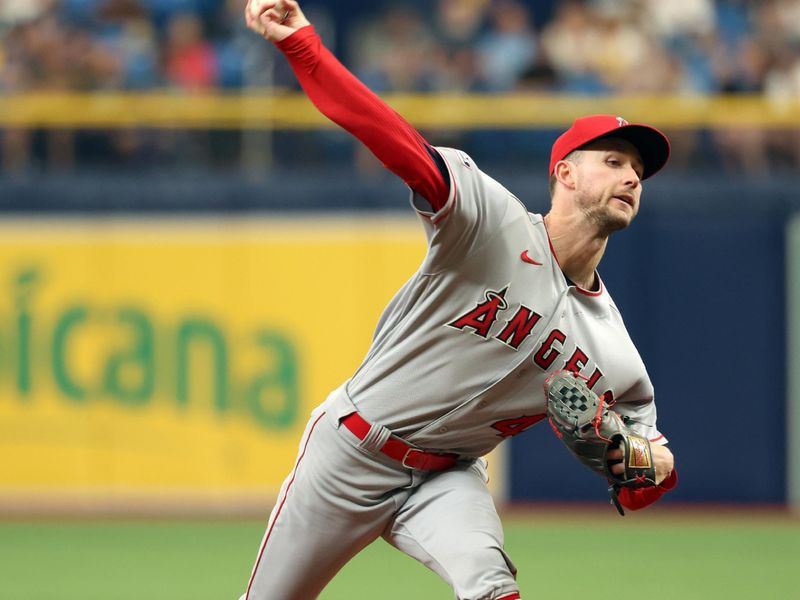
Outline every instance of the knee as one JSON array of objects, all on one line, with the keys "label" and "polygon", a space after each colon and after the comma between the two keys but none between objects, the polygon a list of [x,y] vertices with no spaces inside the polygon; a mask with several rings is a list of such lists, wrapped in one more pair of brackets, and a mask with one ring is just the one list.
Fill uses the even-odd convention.
[{"label": "knee", "polygon": [[458,600],[510,600],[519,598],[515,579],[516,569],[504,551],[499,548],[488,548],[479,552],[464,553],[452,563],[458,566],[450,572],[452,585]]}]

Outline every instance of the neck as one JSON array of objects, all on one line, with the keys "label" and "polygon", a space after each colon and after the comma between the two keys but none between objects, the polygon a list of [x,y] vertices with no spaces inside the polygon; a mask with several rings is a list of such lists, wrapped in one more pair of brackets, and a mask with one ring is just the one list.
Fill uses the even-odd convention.
[{"label": "neck", "polygon": [[608,240],[608,236],[601,234],[576,212],[569,215],[556,213],[552,210],[544,218],[555,255],[564,274],[577,285],[586,290],[594,290],[597,283],[596,278],[596,270],[604,253]]}]

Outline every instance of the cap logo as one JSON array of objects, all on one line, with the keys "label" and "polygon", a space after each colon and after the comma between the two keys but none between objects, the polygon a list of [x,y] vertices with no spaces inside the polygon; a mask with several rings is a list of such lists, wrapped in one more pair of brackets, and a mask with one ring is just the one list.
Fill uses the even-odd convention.
[{"label": "cap logo", "polygon": [[629,122],[625,119],[620,117],[616,117],[617,123],[618,121],[618,126],[621,127],[629,125]]}]

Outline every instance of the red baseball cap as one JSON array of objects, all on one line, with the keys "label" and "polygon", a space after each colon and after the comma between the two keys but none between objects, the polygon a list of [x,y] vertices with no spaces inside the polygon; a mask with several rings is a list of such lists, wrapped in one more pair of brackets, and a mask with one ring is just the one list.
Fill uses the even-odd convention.
[{"label": "red baseball cap", "polygon": [[597,139],[609,137],[625,139],[636,147],[643,161],[644,171],[642,179],[646,179],[660,170],[667,162],[670,152],[670,145],[667,137],[659,130],[649,126],[638,124],[632,124],[623,118],[611,115],[592,115],[576,119],[571,127],[560,136],[552,146],[549,170],[550,175],[553,174],[556,163],[572,152]]}]

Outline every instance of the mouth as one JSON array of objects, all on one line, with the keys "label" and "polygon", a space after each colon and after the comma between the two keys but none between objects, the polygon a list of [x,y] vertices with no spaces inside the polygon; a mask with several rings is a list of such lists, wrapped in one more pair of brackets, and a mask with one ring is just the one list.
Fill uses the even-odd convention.
[{"label": "mouth", "polygon": [[634,199],[632,195],[628,194],[623,194],[617,195],[611,198],[616,199],[632,207],[634,206]]}]

